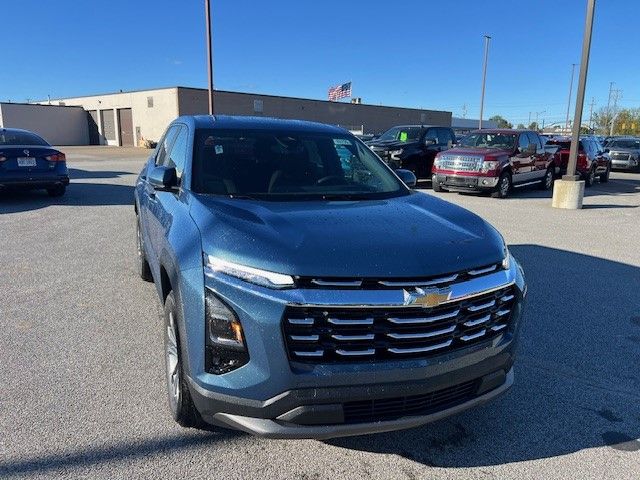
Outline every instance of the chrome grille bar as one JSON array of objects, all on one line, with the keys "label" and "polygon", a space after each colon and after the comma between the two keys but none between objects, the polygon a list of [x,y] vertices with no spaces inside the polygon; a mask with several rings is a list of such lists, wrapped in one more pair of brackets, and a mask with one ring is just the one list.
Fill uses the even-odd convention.
[{"label": "chrome grille bar", "polygon": [[465,342],[473,340],[483,336],[486,334],[486,329],[484,329],[474,334],[465,335],[459,338]]},{"label": "chrome grille bar", "polygon": [[387,318],[388,321],[394,324],[404,325],[409,324],[420,324],[431,323],[443,320],[454,318],[458,316],[460,312],[459,309],[449,313],[430,317],[423,317],[401,318],[391,317]]},{"label": "chrome grille bar", "polygon": [[471,306],[467,307],[467,310],[472,312],[476,312],[482,310],[493,307],[496,303],[494,299],[492,301],[479,305],[475,306]]},{"label": "chrome grille bar", "polygon": [[374,318],[352,319],[327,318],[329,323],[335,325],[353,325],[351,326],[360,325],[373,325],[374,321]]},{"label": "chrome grille bar", "polygon": [[378,283],[384,286],[391,287],[414,287],[429,286],[444,283],[449,283],[455,281],[459,276],[459,274],[455,274],[448,276],[430,280],[426,281],[379,281]]},{"label": "chrome grille bar", "polygon": [[491,319],[491,315],[486,315],[486,316],[476,319],[468,321],[464,323],[464,326],[468,327],[472,327],[483,324],[490,320]]},{"label": "chrome grille bar", "polygon": [[339,341],[357,341],[372,340],[375,338],[375,334],[371,333],[372,334],[353,335],[335,334],[331,335],[331,339],[332,338]]},{"label": "chrome grille bar", "polygon": [[429,332],[421,333],[387,333],[386,335],[391,338],[399,340],[414,339],[420,339],[429,338],[446,334],[454,332],[457,326],[453,325],[447,328]]},{"label": "chrome grille bar", "polygon": [[394,347],[386,349],[391,353],[400,354],[405,354],[424,353],[445,348],[450,346],[453,340],[446,340],[448,341],[437,344],[424,347],[408,348]]},{"label": "chrome grille bar", "polygon": [[375,353],[375,349],[371,348],[372,349],[360,350],[353,350],[337,349],[336,352],[338,355],[345,356],[363,356],[374,355]]}]

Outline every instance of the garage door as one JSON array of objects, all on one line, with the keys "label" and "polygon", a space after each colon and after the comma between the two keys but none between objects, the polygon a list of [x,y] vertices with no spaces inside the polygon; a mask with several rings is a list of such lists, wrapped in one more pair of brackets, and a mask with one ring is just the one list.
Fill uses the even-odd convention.
[{"label": "garage door", "polygon": [[133,146],[134,144],[133,126],[132,117],[132,113],[131,109],[118,109],[118,121],[120,137],[120,146]]},{"label": "garage door", "polygon": [[108,140],[116,140],[115,131],[115,127],[114,110],[101,110],[100,115],[102,126],[102,132],[104,137]]}]

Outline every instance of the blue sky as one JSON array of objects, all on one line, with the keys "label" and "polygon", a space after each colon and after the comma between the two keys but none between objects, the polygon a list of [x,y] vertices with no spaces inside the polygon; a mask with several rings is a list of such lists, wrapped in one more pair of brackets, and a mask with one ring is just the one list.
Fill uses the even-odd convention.
[{"label": "blue sky", "polygon": [[[468,119],[478,117],[484,32],[492,36],[484,117],[499,113],[514,123],[527,122],[531,111],[548,123],[565,119],[571,64],[579,62],[586,0],[459,0],[455,2],[426,0],[383,1],[213,0],[215,85],[218,89],[325,99],[328,86],[353,80],[353,94],[367,103],[450,110],[459,117],[466,103]],[[11,0],[3,1],[0,40],[3,52],[0,70],[0,100],[21,101],[115,91],[177,85],[206,87],[203,0]],[[598,0],[588,81],[586,104],[595,96],[596,108],[606,105],[610,80],[623,90],[622,106],[640,107],[640,3],[636,0]]]}]

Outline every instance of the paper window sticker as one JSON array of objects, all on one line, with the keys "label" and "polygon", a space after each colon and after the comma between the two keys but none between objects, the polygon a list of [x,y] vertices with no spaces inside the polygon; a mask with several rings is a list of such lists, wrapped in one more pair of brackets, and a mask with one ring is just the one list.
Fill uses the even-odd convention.
[{"label": "paper window sticker", "polygon": [[218,154],[222,154],[223,152],[223,146],[221,145],[215,145],[215,153]]}]

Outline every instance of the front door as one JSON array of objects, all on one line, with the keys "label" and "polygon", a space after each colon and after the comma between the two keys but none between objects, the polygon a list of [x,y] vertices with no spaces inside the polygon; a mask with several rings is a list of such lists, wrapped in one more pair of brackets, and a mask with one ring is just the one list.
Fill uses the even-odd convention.
[{"label": "front door", "polygon": [[117,109],[120,140],[120,146],[134,146],[133,122],[132,121],[132,111],[129,107],[125,109]]}]

